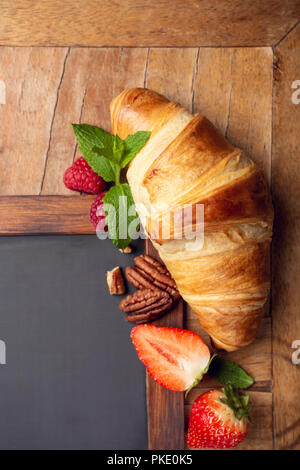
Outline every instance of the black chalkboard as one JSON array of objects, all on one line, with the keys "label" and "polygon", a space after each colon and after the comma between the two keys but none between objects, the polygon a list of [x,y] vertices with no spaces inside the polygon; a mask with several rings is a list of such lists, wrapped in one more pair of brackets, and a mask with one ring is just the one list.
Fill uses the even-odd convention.
[{"label": "black chalkboard", "polygon": [[[129,336],[132,326],[124,321],[118,307],[120,297],[108,295],[105,279],[105,271],[117,265],[125,266],[131,263],[134,255],[124,255],[114,248],[110,240],[101,241],[95,236],[36,236],[0,237],[0,339],[6,344],[6,365],[0,365],[0,449],[147,449],[145,382],[145,369],[138,360]],[[136,249],[142,251],[142,240]]]}]

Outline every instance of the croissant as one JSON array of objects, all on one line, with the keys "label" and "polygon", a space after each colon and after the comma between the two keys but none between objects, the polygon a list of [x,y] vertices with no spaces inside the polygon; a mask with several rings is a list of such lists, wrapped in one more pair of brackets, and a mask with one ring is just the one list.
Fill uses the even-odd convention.
[{"label": "croissant", "polygon": [[[111,131],[123,139],[140,130],[151,131],[150,138],[131,163],[126,174],[142,224],[173,277],[184,300],[188,302],[202,326],[209,334],[216,347],[229,351],[245,347],[255,338],[270,289],[270,262],[269,258],[273,219],[273,209],[270,193],[264,177],[256,164],[239,149],[230,144],[206,117],[197,114],[193,115],[178,104],[149,89],[137,88],[124,91],[111,102]],[[197,218],[195,209],[200,204],[204,209],[204,228]],[[189,212],[183,227],[181,214]],[[197,236],[202,229],[203,237]],[[164,236],[166,226],[168,235]]]}]

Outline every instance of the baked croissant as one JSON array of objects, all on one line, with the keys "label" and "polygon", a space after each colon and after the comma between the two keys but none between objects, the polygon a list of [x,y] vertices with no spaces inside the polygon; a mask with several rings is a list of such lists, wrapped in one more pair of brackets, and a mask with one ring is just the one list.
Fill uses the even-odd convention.
[{"label": "baked croissant", "polygon": [[[123,138],[140,130],[152,131],[149,140],[132,161],[126,175],[143,225],[173,277],[183,298],[189,303],[203,328],[209,333],[216,347],[230,351],[244,347],[255,338],[270,288],[270,266],[269,257],[273,218],[272,202],[266,182],[259,168],[240,149],[233,147],[204,116],[191,114],[177,103],[171,102],[156,92],[147,89],[137,88],[124,91],[111,102],[111,132]],[[203,228],[195,215],[196,204],[204,204],[204,239],[197,238],[197,233]],[[190,210],[183,228],[182,215],[187,206]],[[162,235],[167,225],[168,238]]]}]

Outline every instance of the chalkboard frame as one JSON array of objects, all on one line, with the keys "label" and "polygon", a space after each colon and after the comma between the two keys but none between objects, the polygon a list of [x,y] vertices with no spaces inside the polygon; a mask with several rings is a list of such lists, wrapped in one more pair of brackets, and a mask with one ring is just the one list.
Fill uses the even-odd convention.
[{"label": "chalkboard frame", "polygon": [[[0,236],[59,234],[70,235],[79,234],[93,234],[94,230],[89,219],[90,206],[95,196],[79,195],[72,196],[0,196]],[[177,450],[184,449],[184,395],[180,392],[173,392],[165,389],[156,383],[146,374],[147,411],[148,427],[148,450]],[[183,328],[184,303],[181,301],[167,316],[155,322],[154,324]],[[158,254],[149,240],[145,240],[145,252],[157,258]]]}]

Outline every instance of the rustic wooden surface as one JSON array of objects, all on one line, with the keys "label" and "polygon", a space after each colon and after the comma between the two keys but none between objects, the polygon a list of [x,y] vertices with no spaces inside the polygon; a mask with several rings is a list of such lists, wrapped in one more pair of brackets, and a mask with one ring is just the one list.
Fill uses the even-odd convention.
[{"label": "rustic wooden surface", "polygon": [[89,215],[90,209],[94,196],[85,195],[80,197],[74,196],[4,196],[0,196],[0,235],[39,234],[93,234],[95,231],[90,221]]},{"label": "rustic wooden surface", "polygon": [[300,449],[300,402],[299,398],[300,384],[300,365],[293,364],[291,360],[292,353],[297,351],[291,348],[294,340],[300,341],[300,242],[300,160],[299,156],[300,142],[300,93],[298,93],[299,104],[293,104],[292,99],[292,93],[296,91],[292,86],[293,82],[300,79],[300,27],[298,27],[275,49],[273,128],[272,176],[272,185],[273,195],[276,211],[273,251],[273,287],[272,292],[273,328],[273,373],[274,395],[274,433],[275,447],[282,449]]},{"label": "rustic wooden surface", "polygon": [[124,88],[145,85],[181,102],[191,111],[200,112],[208,116],[232,142],[246,150],[264,168],[266,175],[270,174],[271,124],[272,48],[228,48],[224,49],[210,48],[156,48],[152,49],[124,48],[119,49],[75,48],[20,48],[2,47],[0,51],[0,64],[1,76],[6,85],[6,105],[0,105],[0,195],[66,195],[75,194],[64,187],[61,176],[65,170],[79,154],[71,127],[71,122],[87,122],[109,129],[109,101]]},{"label": "rustic wooden surface", "polygon": [[259,0],[176,0],[155,0],[95,0],[42,0],[38,2],[34,0],[1,0],[0,45],[33,45],[74,46],[78,45],[93,46],[255,46],[275,45],[299,20],[300,5],[298,0],[270,0],[263,2]]},{"label": "rustic wooden surface", "polygon": [[210,119],[232,143],[246,151],[256,162],[260,164],[268,178],[270,177],[271,159],[272,76],[272,64],[273,56],[271,48],[252,48],[248,49],[232,48],[221,49],[209,48],[200,48],[194,86],[194,112],[200,111]]},{"label": "rustic wooden surface", "polygon": [[[275,49],[274,78],[273,73],[273,52],[271,47],[229,48],[164,48],[0,47],[0,79],[6,83],[6,104],[0,104],[0,233],[93,233],[87,217],[92,197],[84,197],[66,190],[62,183],[62,173],[79,154],[70,125],[71,122],[88,122],[109,129],[109,101],[124,88],[132,86],[148,86],[185,105],[189,110],[205,114],[235,144],[245,149],[261,166],[272,184],[277,217],[273,255],[273,320],[267,308],[257,340],[253,344],[241,351],[224,355],[244,366],[257,379],[251,390],[254,418],[249,437],[239,448],[300,448],[300,433],[298,389],[300,366],[291,364],[291,342],[300,338],[300,327],[297,313],[299,274],[299,160],[296,152],[299,145],[299,106],[291,104],[292,82],[300,78],[299,63],[299,25],[285,37],[288,15],[281,24],[285,31],[274,38],[275,24],[269,44],[282,40]],[[182,433],[164,448],[183,447],[183,396],[161,389],[148,379],[149,422],[157,423],[160,418],[151,402],[166,397],[171,408],[166,407],[166,413],[176,409],[175,421],[181,423]],[[185,403],[185,419],[187,420],[193,397],[215,384],[207,377],[188,397]],[[209,342],[189,308],[183,326],[198,332]],[[158,448],[159,427],[156,423],[150,436],[150,448]],[[169,319],[179,326],[182,320],[182,309]],[[5,26],[7,44],[13,44],[9,29]],[[7,16],[7,11],[0,20],[0,43],[2,28]],[[44,44],[52,44],[48,37],[38,38]],[[22,45],[26,39],[21,33],[18,37]],[[14,21],[18,21],[23,11],[17,13]],[[178,40],[184,45],[182,37],[178,31]],[[272,130],[272,93],[274,97]],[[166,429],[166,440],[172,436]],[[173,44],[169,36],[165,44]],[[83,35],[81,46],[87,36]],[[68,8],[67,1],[62,8]]]}]

